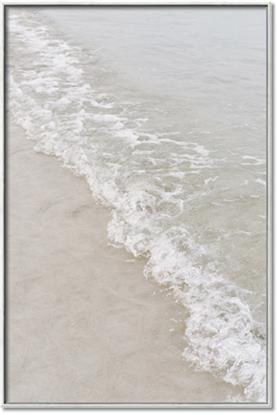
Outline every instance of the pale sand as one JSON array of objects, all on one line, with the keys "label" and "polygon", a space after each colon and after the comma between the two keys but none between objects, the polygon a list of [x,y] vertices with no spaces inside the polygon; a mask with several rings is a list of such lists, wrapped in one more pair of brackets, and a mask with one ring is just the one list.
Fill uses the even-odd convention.
[{"label": "pale sand", "polygon": [[185,345],[183,335],[185,310],[143,277],[144,260],[136,260],[124,251],[107,245],[106,226],[111,213],[95,203],[84,180],[75,176],[55,159],[34,152],[32,142],[26,140],[23,131],[16,127],[10,127],[8,138],[8,294],[8,374],[7,379],[9,403],[84,403],[203,402],[223,402],[235,389],[208,374],[194,372],[182,358],[181,353]]}]

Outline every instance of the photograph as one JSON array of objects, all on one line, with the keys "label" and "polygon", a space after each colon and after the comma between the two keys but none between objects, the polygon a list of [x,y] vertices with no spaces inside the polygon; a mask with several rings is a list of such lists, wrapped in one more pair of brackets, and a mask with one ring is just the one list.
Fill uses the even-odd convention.
[{"label": "photograph", "polygon": [[23,408],[29,407],[184,408],[272,408],[272,364],[272,102],[271,4],[266,4],[92,4],[43,4],[7,4],[3,6],[4,104],[4,407]]}]

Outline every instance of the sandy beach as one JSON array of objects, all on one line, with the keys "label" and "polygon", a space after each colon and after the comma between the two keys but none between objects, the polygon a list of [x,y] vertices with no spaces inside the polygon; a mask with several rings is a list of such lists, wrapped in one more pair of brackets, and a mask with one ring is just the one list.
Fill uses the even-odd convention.
[{"label": "sandy beach", "polygon": [[267,132],[266,128],[267,8],[253,7],[247,12],[237,7],[195,8],[18,7],[9,5],[6,15],[6,135],[6,287],[6,404],[82,404],[201,404],[205,407],[220,403],[267,403],[269,399],[267,294]]},{"label": "sandy beach", "polygon": [[198,373],[189,368],[181,355],[184,345],[184,308],[177,304],[154,284],[143,278],[144,261],[135,259],[123,250],[107,245],[106,226],[111,213],[95,202],[84,180],[75,176],[55,159],[33,152],[33,143],[25,139],[24,131],[10,123],[7,140],[8,154],[8,231],[7,238],[8,248],[7,297],[8,311],[8,375],[8,403],[92,403],[223,402],[236,392],[232,387],[208,374]]}]

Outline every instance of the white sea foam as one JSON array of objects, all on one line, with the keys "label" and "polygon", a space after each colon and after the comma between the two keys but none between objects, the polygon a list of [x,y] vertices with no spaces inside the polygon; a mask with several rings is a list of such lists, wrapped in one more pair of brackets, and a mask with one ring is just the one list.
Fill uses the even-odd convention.
[{"label": "white sea foam", "polygon": [[[259,324],[254,320],[247,302],[247,292],[224,278],[212,263],[213,253],[204,243],[194,240],[192,227],[184,221],[185,206],[195,207],[209,192],[203,192],[203,185],[218,182],[216,167],[208,149],[196,142],[188,142],[181,136],[175,139],[176,132],[167,134],[143,131],[143,117],[133,121],[126,110],[123,117],[114,99],[109,102],[109,96],[97,91],[97,87],[87,82],[82,67],[82,50],[69,45],[55,37],[33,17],[18,12],[9,21],[11,36],[21,49],[20,63],[9,74],[9,105],[17,123],[24,128],[28,139],[34,140],[36,150],[57,157],[78,174],[85,177],[95,197],[112,209],[112,218],[108,226],[109,239],[115,246],[123,246],[135,256],[145,255],[148,259],[144,276],[155,279],[161,286],[166,286],[172,294],[190,313],[185,322],[185,348],[182,355],[198,369],[213,373],[233,385],[243,386],[244,400],[264,402],[266,398],[266,348],[264,334]],[[260,164],[259,160],[245,156],[251,165]],[[207,171],[215,169],[210,176],[201,176],[201,171]],[[208,265],[202,265],[201,260],[209,258]],[[194,182],[187,180],[187,176],[196,178]],[[211,204],[223,205],[211,200]]]},{"label": "white sea foam", "polygon": [[261,185],[266,187],[266,181],[259,178],[257,178],[256,181],[257,183],[261,184]]},{"label": "white sea foam", "polygon": [[243,156],[242,158],[247,161],[240,164],[245,166],[249,165],[256,165],[256,166],[260,165],[265,164],[265,161],[259,158],[251,156]]}]

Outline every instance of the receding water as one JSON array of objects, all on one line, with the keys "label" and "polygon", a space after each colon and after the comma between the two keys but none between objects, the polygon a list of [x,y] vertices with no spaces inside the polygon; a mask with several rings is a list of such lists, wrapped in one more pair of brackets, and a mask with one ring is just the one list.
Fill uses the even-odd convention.
[{"label": "receding water", "polygon": [[135,255],[149,258],[144,274],[171,290],[173,295],[190,312],[184,330],[186,342],[183,356],[201,370],[209,371],[230,383],[243,386],[245,401],[266,401],[266,151],[266,7],[181,7],[62,7],[11,9],[9,13],[10,64],[9,89],[11,107],[17,122],[25,128],[27,136],[35,141],[36,150],[55,155],[79,174],[85,176],[95,197],[112,209],[112,219],[108,227],[109,240],[116,246],[123,246]]}]

